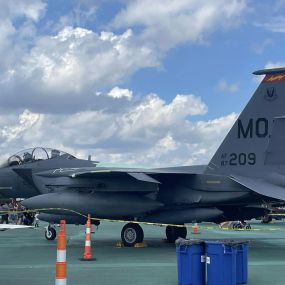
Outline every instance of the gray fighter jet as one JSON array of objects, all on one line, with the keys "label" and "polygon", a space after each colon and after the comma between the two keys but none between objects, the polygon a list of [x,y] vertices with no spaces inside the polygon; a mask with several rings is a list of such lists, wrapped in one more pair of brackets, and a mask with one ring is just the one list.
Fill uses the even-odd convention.
[{"label": "gray fighter jet", "polygon": [[63,218],[70,224],[84,224],[86,219],[75,212],[101,219],[123,220],[130,221],[122,229],[121,235],[124,245],[129,246],[143,241],[144,235],[141,226],[133,221],[169,224],[166,228],[167,239],[172,242],[178,237],[186,237],[187,228],[174,226],[203,221],[220,222],[228,220],[246,220],[262,216],[269,212],[267,207],[262,207],[285,199],[285,68],[255,71],[255,75],[265,75],[264,79],[207,166],[178,167],[153,169],[99,167],[97,162],[78,159],[71,155],[60,151],[44,148],[36,148],[19,153],[10,157],[0,171],[0,192],[3,197],[18,197],[27,198],[22,204],[29,209],[55,209],[42,212],[39,218],[52,224],[46,231],[46,239],[54,239],[57,233],[52,225]]}]

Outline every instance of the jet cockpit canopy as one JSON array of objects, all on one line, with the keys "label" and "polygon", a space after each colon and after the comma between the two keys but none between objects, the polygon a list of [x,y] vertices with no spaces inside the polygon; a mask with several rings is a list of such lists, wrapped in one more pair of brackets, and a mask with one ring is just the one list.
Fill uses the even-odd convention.
[{"label": "jet cockpit canopy", "polygon": [[57,158],[70,159],[74,159],[75,157],[65,152],[56,149],[40,147],[34,147],[36,148],[32,148],[24,150],[23,150],[15,154],[8,158],[7,162],[3,165],[1,166],[10,166],[17,165],[34,162],[37,161],[45,160]]}]

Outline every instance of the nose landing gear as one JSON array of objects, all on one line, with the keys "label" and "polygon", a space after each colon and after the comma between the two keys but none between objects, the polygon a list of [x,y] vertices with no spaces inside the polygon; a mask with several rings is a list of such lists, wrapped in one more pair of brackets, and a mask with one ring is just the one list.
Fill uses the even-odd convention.
[{"label": "nose landing gear", "polygon": [[57,234],[56,231],[56,230],[53,225],[50,225],[46,227],[45,230],[45,238],[48,240],[53,240],[55,239]]}]

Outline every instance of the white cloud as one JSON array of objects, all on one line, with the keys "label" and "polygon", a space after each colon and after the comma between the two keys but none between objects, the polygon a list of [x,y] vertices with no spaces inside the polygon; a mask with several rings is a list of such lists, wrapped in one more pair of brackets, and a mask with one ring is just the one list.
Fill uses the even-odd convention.
[{"label": "white cloud", "polygon": [[194,163],[207,163],[213,153],[236,118],[236,113],[215,120],[192,122],[191,115],[205,114],[207,108],[200,98],[190,95],[178,95],[168,104],[156,95],[151,94],[145,97],[140,101],[133,102],[133,105],[119,111],[109,112],[92,110],[64,115],[60,114],[36,114],[27,110],[17,115],[0,117],[0,153],[13,153],[18,151],[20,146],[24,148],[37,145],[50,146],[65,150],[85,159],[88,154],[93,154],[93,158],[102,161],[125,163],[153,166],[182,165]]},{"label": "white cloud", "polygon": [[[115,34],[111,32],[103,32],[99,34],[87,29],[66,27],[55,35],[38,37],[31,49],[25,53],[13,54],[4,69],[0,70],[0,86],[2,91],[0,95],[0,107],[5,108],[15,107],[30,108],[37,111],[54,112],[60,112],[61,106],[65,105],[65,112],[84,109],[96,105],[98,109],[107,103],[101,98],[95,97],[97,91],[116,85],[125,80],[137,70],[158,65],[157,56],[149,47],[136,44],[132,31],[128,30],[121,34]],[[109,95],[109,97],[119,96],[119,92],[124,97],[131,99],[131,94],[114,89]],[[21,93],[21,99],[19,99],[18,93]]]},{"label": "white cloud", "polygon": [[171,134],[167,134],[167,135],[156,142],[156,144],[147,151],[146,156],[147,160],[150,161],[155,159],[156,160],[161,160],[162,155],[166,155],[174,151],[179,147],[179,143],[175,141],[175,140]]},{"label": "white cloud", "polygon": [[140,68],[154,66],[157,64],[156,60],[151,50],[143,46],[137,46],[133,41],[133,35],[131,29],[120,35],[116,35],[110,32],[109,33],[103,32],[99,35],[87,29],[79,28],[66,27],[55,36],[46,36],[39,39],[34,47],[29,54],[27,54],[16,72],[20,73],[21,78],[24,74],[26,80],[30,80],[37,74],[43,86],[50,91],[80,93],[86,88],[95,90],[118,83]]},{"label": "white cloud", "polygon": [[14,20],[20,18],[24,18],[23,26],[27,24],[29,21],[36,22],[38,21],[40,17],[45,11],[46,4],[39,0],[29,0],[25,1],[17,0],[11,0],[9,1],[1,1],[0,6],[1,7],[0,12],[0,50],[8,49],[12,47],[14,50],[12,43],[13,41],[11,37],[16,33],[17,33],[17,29],[14,24]]},{"label": "white cloud", "polygon": [[127,89],[123,89],[118,87],[114,87],[108,94],[107,92],[107,96],[109,96],[113,98],[128,98],[126,99],[131,100],[133,96],[133,92],[131,90]]},{"label": "white cloud", "polygon": [[143,133],[146,138],[150,138],[157,137],[158,133],[159,132],[167,130],[170,126],[175,126],[185,118],[192,115],[201,115],[207,113],[207,107],[200,98],[193,95],[177,95],[170,104],[166,105],[162,99],[155,94],[150,94],[138,105],[132,108],[122,116],[120,124],[121,124],[121,134],[122,138],[127,138],[131,137],[133,141]]},{"label": "white cloud", "polygon": [[[38,145],[50,146],[65,150],[81,157],[86,157],[90,153],[100,160],[151,165],[173,165],[197,163],[206,163],[234,120],[235,114],[209,121],[192,122],[191,116],[206,114],[208,108],[201,98],[190,94],[178,94],[168,103],[157,94],[135,97],[131,90],[119,88],[120,84],[140,69],[150,67],[157,67],[168,49],[187,42],[202,42],[210,34],[219,29],[225,29],[237,25],[246,7],[246,0],[220,0],[214,1],[183,0],[179,1],[167,0],[152,1],[148,0],[126,2],[126,9],[119,13],[114,22],[115,27],[124,27],[125,31],[115,32],[95,32],[89,28],[77,27],[95,15],[96,8],[84,14],[67,15],[61,18],[55,30],[40,35],[35,24],[45,13],[46,5],[40,0],[13,0],[0,3],[0,89],[0,153],[13,153],[22,148]],[[97,96],[100,89],[103,96]]]},{"label": "white cloud", "polygon": [[[45,12],[45,5],[42,1],[32,0],[23,1],[19,0],[13,0],[9,1],[0,1],[0,55],[1,59],[0,64],[0,84],[1,92],[0,97],[6,95],[6,90],[2,87],[3,83],[8,83],[13,76],[14,68],[21,59],[26,50],[27,46],[35,34],[35,24]],[[0,103],[0,108],[4,105]],[[9,89],[13,88],[10,84]]]},{"label": "white cloud", "polygon": [[234,93],[238,91],[239,89],[239,84],[237,83],[229,83],[225,80],[220,80],[218,83],[217,87],[219,91]]},{"label": "white cloud", "polygon": [[275,16],[271,18],[267,21],[266,20],[262,22],[254,24],[258,27],[260,27],[272,32],[281,33],[285,33],[285,17],[280,15],[281,16]]},{"label": "white cloud", "polygon": [[270,61],[266,63],[265,68],[266,69],[276,68],[285,67],[285,62],[280,61],[276,62]]},{"label": "white cloud", "polygon": [[143,42],[151,42],[162,50],[166,50],[178,44],[189,42],[199,42],[203,40],[206,35],[218,29],[226,29],[239,24],[241,17],[244,13],[246,6],[246,0],[218,0],[214,1],[208,0],[203,1],[195,0],[182,0],[178,1],[170,0],[137,0],[128,2],[126,8],[119,13],[113,21],[113,25],[117,27],[131,27],[135,26],[142,27],[142,31],[141,38]]},{"label": "white cloud", "polygon": [[[114,24],[118,27],[126,27],[126,31],[120,32],[103,31],[98,33],[87,28],[64,26],[68,23],[81,25],[84,20],[95,17],[97,6],[91,1],[80,1],[72,16],[67,14],[67,18],[75,18],[60,22],[56,31],[49,31],[48,35],[38,34],[35,24],[45,12],[46,6],[42,1],[31,0],[27,1],[14,0],[1,3],[3,24],[0,28],[0,54],[1,58],[0,67],[0,110],[17,110],[29,109],[35,112],[54,113],[68,113],[77,112],[92,108],[101,109],[117,107],[114,97],[119,100],[127,99],[131,101],[132,95],[126,91],[119,91],[115,89],[108,93],[107,90],[124,82],[137,71],[144,68],[160,66],[160,61],[166,50],[178,44],[189,42],[197,42],[213,31],[230,27],[238,23],[246,6],[245,0],[217,0],[214,5],[212,1],[184,0],[180,1],[166,0],[152,1],[148,0],[127,2],[126,7],[114,18]],[[24,22],[21,26],[14,24],[17,18],[24,18]],[[13,44],[8,40],[12,34],[17,42]],[[99,91],[108,96],[97,96]],[[142,26],[140,33],[136,26]],[[177,100],[185,100],[177,96]],[[76,21],[76,12],[78,16]]]},{"label": "white cloud", "polygon": [[1,9],[0,11],[1,19],[6,19],[10,20],[18,17],[22,17],[22,16],[32,20],[33,21],[38,21],[41,15],[44,13],[46,5],[43,1],[37,0],[28,0],[24,1],[20,0],[11,0],[9,1],[1,1]]},{"label": "white cloud", "polygon": [[225,129],[230,129],[230,128],[236,120],[238,116],[238,114],[234,113],[229,114],[229,115],[211,120],[207,121],[200,121],[195,124],[195,128],[197,129],[197,136],[206,137],[210,140],[214,140],[216,136],[220,137],[223,133]]},{"label": "white cloud", "polygon": [[30,128],[40,119],[40,115],[38,114],[33,113],[28,110],[26,110],[21,114],[20,114],[18,118],[18,122],[14,125],[9,125],[11,126],[4,125],[1,129],[1,125],[0,128],[0,139],[2,138],[3,139],[7,142],[9,142],[16,139],[22,134]]}]

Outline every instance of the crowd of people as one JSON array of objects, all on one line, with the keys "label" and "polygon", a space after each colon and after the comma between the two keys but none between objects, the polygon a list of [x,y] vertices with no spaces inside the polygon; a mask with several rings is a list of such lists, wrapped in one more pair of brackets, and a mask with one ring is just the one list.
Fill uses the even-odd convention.
[{"label": "crowd of people", "polygon": [[3,224],[7,224],[12,223],[10,224],[25,225],[33,225],[38,226],[38,222],[37,217],[36,219],[37,214],[30,212],[25,212],[25,208],[22,206],[20,202],[15,200],[16,199],[11,199],[10,202],[1,203],[0,206],[0,215],[1,219],[0,223]]}]

